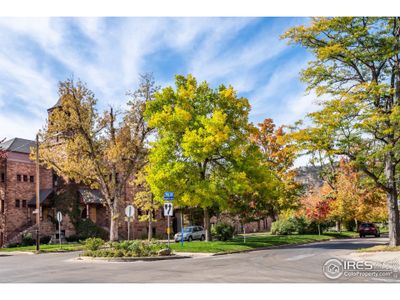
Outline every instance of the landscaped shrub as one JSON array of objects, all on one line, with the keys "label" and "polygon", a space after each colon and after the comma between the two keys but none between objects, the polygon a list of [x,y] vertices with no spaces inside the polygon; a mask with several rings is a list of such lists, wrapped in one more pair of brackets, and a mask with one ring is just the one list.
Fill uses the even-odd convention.
[{"label": "landscaped shrub", "polygon": [[389,225],[385,224],[379,223],[381,224],[376,224],[379,229],[381,233],[385,233],[389,231],[388,226]]},{"label": "landscaped shrub", "polygon": [[359,229],[356,226],[356,224],[354,220],[350,220],[343,222],[344,227],[348,230],[346,231],[356,231]]},{"label": "landscaped shrub", "polygon": [[295,227],[293,223],[290,219],[281,219],[272,223],[271,229],[271,233],[275,235],[285,235],[292,234],[294,231],[295,233]]},{"label": "landscaped shrub", "polygon": [[21,246],[30,246],[35,244],[35,240],[33,238],[31,233],[28,233],[24,235],[23,234],[22,239]]},{"label": "landscaped shrub", "polygon": [[84,241],[84,247],[86,250],[95,251],[99,249],[100,249],[100,247],[104,245],[105,241],[100,238],[89,238]]},{"label": "landscaped shrub", "polygon": [[91,237],[95,237],[100,238],[104,240],[107,240],[109,236],[109,233],[104,229],[95,224],[94,222],[89,219],[83,219],[78,222],[76,230],[77,231],[77,235],[79,240],[84,240]]},{"label": "landscaped shrub", "polygon": [[84,240],[86,239],[78,235],[72,235],[68,237],[65,237],[66,241],[70,243],[79,242]]},{"label": "landscaped shrub", "polygon": [[303,216],[299,216],[301,217],[293,217],[288,219],[288,221],[292,222],[295,233],[296,232],[299,234],[318,234],[318,224],[314,221],[310,220]]},{"label": "landscaped shrub", "polygon": [[211,232],[212,236],[218,240],[225,241],[233,238],[234,228],[232,225],[225,223],[219,223],[212,227],[212,228]]},{"label": "landscaped shrub", "polygon": [[88,250],[84,252],[83,256],[104,257],[139,257],[154,256],[158,255],[159,251],[166,248],[166,244],[161,243],[156,241],[148,241],[134,240],[132,241],[128,241],[114,242],[109,244],[110,247],[108,249],[104,249],[94,248],[90,249],[86,247],[84,247]]},{"label": "landscaped shrub", "polygon": [[40,244],[48,244],[50,242],[51,238],[51,236],[44,236],[40,238]]}]

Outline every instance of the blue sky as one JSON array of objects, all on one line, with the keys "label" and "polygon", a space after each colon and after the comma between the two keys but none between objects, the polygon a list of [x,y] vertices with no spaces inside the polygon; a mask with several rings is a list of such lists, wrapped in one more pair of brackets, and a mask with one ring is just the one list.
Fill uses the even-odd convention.
[{"label": "blue sky", "polygon": [[273,118],[277,124],[291,124],[315,108],[314,97],[305,93],[305,85],[299,81],[299,72],[312,57],[301,47],[288,46],[286,41],[280,40],[279,36],[292,26],[308,22],[305,18],[147,18],[76,18],[0,18],[0,137],[34,139],[35,133],[45,124],[47,109],[57,102],[57,82],[72,76],[82,79],[94,91],[99,102],[99,109],[109,106],[123,107],[127,99],[124,92],[137,88],[138,73],[153,72],[158,84],[162,86],[173,85],[175,74],[193,74],[199,81],[206,80],[214,86],[224,83],[233,85],[240,95],[248,98],[252,106],[251,121],[257,123],[268,117]]}]

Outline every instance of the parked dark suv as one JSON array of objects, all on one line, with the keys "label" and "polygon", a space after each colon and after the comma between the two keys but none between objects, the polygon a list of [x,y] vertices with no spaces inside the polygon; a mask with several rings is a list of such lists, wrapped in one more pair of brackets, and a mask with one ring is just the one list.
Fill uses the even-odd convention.
[{"label": "parked dark suv", "polygon": [[359,227],[359,234],[360,238],[364,237],[367,235],[372,235],[376,237],[380,237],[380,233],[378,228],[372,223],[361,223]]}]

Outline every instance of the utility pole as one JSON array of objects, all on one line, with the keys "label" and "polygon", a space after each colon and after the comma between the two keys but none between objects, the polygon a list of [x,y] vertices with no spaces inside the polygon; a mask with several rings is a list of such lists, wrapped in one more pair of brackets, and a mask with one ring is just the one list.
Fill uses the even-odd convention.
[{"label": "utility pole", "polygon": [[39,136],[37,133],[36,138],[36,222],[37,226],[36,235],[36,251],[39,252],[40,250],[40,176],[39,155]]}]

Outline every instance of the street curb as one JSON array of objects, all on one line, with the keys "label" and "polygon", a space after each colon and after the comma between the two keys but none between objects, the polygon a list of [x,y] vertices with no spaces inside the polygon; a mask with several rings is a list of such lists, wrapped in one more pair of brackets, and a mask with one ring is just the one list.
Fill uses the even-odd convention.
[{"label": "street curb", "polygon": [[287,244],[272,246],[263,247],[252,249],[242,250],[229,252],[225,252],[215,253],[210,256],[219,256],[233,254],[245,253],[258,251],[274,249],[285,248],[292,248],[296,246],[303,245],[312,244],[316,244],[335,240],[348,239],[353,239],[356,237],[351,237],[347,238],[333,238],[321,241],[316,241],[299,243],[291,244]]},{"label": "street curb", "polygon": [[192,258],[189,256],[170,255],[172,256],[164,256],[144,257],[118,257],[114,258],[110,257],[98,257],[84,256],[80,256],[75,260],[88,261],[96,261],[119,262],[125,262],[146,261],[153,261],[170,260],[179,259]]}]

